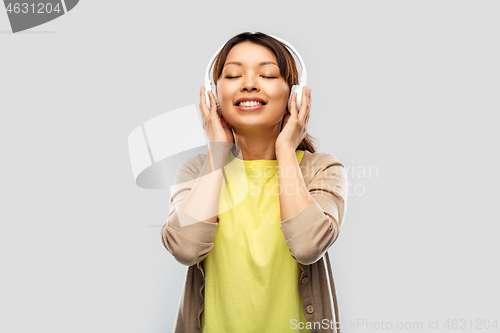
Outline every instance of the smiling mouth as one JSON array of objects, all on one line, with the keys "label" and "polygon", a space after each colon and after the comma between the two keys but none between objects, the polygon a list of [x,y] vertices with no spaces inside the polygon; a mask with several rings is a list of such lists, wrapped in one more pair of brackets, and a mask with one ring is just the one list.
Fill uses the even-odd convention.
[{"label": "smiling mouth", "polygon": [[235,106],[240,107],[248,107],[263,106],[267,104],[263,102],[259,102],[259,104],[255,104],[247,105],[244,103],[240,105],[240,103],[236,103]]},{"label": "smiling mouth", "polygon": [[235,106],[238,110],[243,111],[252,111],[261,109],[267,105],[264,103],[260,104],[257,104],[249,106],[240,106],[239,104],[235,104]]}]

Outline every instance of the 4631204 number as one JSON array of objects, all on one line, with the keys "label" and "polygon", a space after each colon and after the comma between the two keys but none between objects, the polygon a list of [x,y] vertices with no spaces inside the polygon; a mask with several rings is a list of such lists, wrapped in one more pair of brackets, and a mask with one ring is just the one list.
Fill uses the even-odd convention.
[{"label": "4631204 number", "polygon": [[8,13],[34,13],[36,14],[51,13],[55,12],[60,13],[62,9],[60,8],[60,4],[58,3],[54,5],[50,3],[36,3],[38,4],[32,3],[31,4],[25,3],[9,3],[6,9]]}]

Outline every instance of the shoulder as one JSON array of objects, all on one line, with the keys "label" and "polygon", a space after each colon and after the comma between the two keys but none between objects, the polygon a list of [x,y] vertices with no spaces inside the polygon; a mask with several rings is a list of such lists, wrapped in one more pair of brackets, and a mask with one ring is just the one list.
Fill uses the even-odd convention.
[{"label": "shoulder", "polygon": [[179,169],[184,169],[184,170],[188,169],[198,174],[201,170],[204,164],[207,157],[207,154],[197,154],[197,155],[187,158],[182,161],[179,166]]},{"label": "shoulder", "polygon": [[197,155],[187,158],[181,161],[177,167],[174,179],[174,183],[180,183],[197,179],[202,169],[208,154],[197,154]]},{"label": "shoulder", "polygon": [[198,154],[194,156],[186,159],[183,162],[183,163],[194,166],[199,167],[203,166],[208,155],[206,154]]},{"label": "shoulder", "polygon": [[305,168],[309,172],[311,172],[315,174],[320,171],[327,169],[325,168],[336,167],[345,168],[344,164],[334,155],[328,153],[322,152],[318,152],[312,153],[306,150],[305,149],[303,158],[301,162],[301,168]]},{"label": "shoulder", "polygon": [[306,159],[304,166],[301,165],[305,183],[310,190],[315,190],[322,189],[323,191],[327,190],[336,193],[346,200],[348,192],[348,186],[347,171],[343,163],[334,155],[321,152],[311,153],[306,150],[303,159]]}]

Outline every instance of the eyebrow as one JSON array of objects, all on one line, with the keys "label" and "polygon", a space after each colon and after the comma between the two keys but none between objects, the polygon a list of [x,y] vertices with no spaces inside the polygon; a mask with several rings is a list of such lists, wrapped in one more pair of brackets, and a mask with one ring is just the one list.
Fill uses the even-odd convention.
[{"label": "eyebrow", "polygon": [[[259,66],[261,66],[271,64],[275,65],[279,67],[275,62],[271,61],[265,61],[260,63],[259,62]],[[234,64],[237,65],[242,66],[242,63],[240,62],[234,61],[230,61],[232,62],[228,62],[224,65]]]}]

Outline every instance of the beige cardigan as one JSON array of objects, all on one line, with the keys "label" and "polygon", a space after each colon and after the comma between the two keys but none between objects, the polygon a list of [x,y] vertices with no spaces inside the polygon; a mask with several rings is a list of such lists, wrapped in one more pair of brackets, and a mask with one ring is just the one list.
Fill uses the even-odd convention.
[{"label": "beige cardigan", "polygon": [[[335,157],[326,153],[311,153],[306,150],[300,164],[305,183],[311,195],[318,202],[309,206],[294,216],[281,222],[281,227],[291,255],[298,263],[302,271],[299,282],[299,292],[303,302],[305,315],[311,326],[311,332],[330,332],[340,333],[340,320],[336,294],[329,256],[327,251],[339,236],[340,228],[345,217],[348,191],[347,174],[343,164]],[[200,321],[202,311],[204,307],[204,272],[201,262],[214,246],[213,242],[220,220],[217,216],[217,223],[197,221],[177,207],[184,200],[195,183],[207,156],[206,154],[199,154],[184,160],[178,168],[174,180],[175,187],[170,198],[170,212],[166,222],[161,229],[162,243],[178,262],[188,267],[177,315],[174,332],[179,333],[201,332]]]}]

